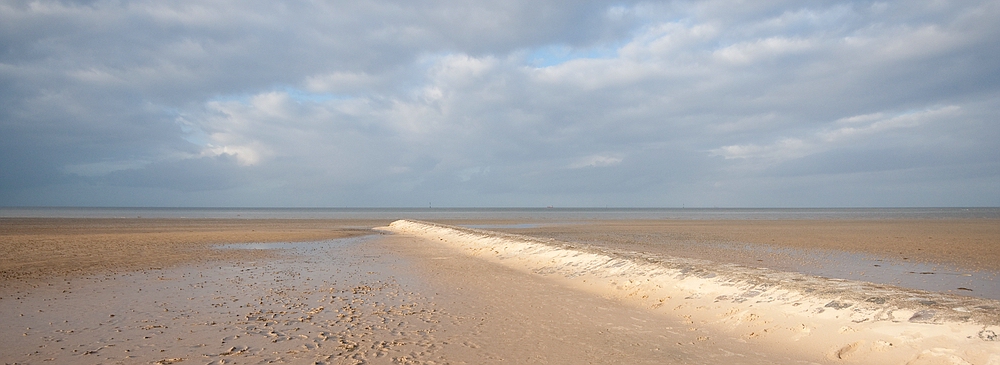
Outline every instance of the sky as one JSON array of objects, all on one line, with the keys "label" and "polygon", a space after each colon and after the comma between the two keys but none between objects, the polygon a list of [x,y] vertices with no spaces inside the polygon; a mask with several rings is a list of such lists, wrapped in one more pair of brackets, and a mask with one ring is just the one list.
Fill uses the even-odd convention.
[{"label": "sky", "polygon": [[1000,0],[814,1],[633,1],[565,0],[455,1],[446,0],[292,1],[256,0],[40,1],[0,0],[0,206],[302,207],[822,207],[1000,206]]}]

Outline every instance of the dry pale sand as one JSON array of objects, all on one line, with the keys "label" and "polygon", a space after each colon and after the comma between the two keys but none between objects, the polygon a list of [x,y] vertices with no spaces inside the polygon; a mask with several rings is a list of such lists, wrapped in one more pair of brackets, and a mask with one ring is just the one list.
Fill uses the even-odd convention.
[{"label": "dry pale sand", "polygon": [[610,298],[669,317],[686,319],[692,331],[705,330],[708,338],[722,336],[788,355],[797,360],[815,363],[940,364],[1000,364],[1000,301],[922,291],[866,282],[824,278],[789,272],[635,252],[629,254],[566,242],[423,222],[397,221],[385,230],[438,242],[468,255],[558,282],[564,286]]},{"label": "dry pale sand", "polygon": [[[629,232],[672,238],[653,222],[623,222],[619,227],[542,227],[532,233],[574,240],[566,242],[415,223],[398,223],[381,235],[365,235],[385,221],[95,220],[0,219],[0,244],[4,245],[0,284],[0,361],[7,363],[141,363],[446,364],[477,363],[736,364],[800,363],[1000,364],[1000,303],[992,300],[905,290],[887,286],[826,279],[635,251],[649,243],[620,236]],[[621,247],[590,247],[576,242],[605,240]]]}]

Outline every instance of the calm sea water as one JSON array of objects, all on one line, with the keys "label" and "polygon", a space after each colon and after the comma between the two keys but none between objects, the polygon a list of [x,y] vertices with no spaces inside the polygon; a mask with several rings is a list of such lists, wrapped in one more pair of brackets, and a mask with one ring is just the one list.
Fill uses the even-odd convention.
[{"label": "calm sea water", "polygon": [[571,221],[596,219],[832,219],[1000,219],[1000,207],[982,208],[776,208],[768,209],[746,208],[561,208],[88,208],[66,207],[0,207],[0,217],[63,218],[228,218],[261,219],[272,218],[287,219],[493,219],[535,220],[550,221]]}]

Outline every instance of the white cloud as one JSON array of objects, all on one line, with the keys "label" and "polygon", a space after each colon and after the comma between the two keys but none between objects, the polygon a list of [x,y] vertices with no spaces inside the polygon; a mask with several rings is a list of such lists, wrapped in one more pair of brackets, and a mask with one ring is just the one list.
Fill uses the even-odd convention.
[{"label": "white cloud", "polygon": [[814,47],[814,44],[808,40],[800,39],[792,39],[781,37],[769,37],[769,38],[735,44],[726,47],[715,51],[714,56],[725,62],[735,64],[745,64],[754,62],[763,59],[767,59],[800,52],[808,50]]},{"label": "white cloud", "polygon": [[962,111],[960,107],[952,105],[923,111],[906,113],[889,118],[879,118],[883,113],[872,114],[847,118],[850,122],[861,124],[863,119],[870,119],[871,121],[860,126],[848,126],[822,132],[817,135],[824,141],[829,142],[836,142],[843,139],[858,138],[862,136],[883,133],[898,129],[915,128],[925,123],[941,121],[943,119],[956,117]]},{"label": "white cloud", "polygon": [[[203,149],[201,156],[206,157],[213,157],[226,155],[235,157],[241,166],[250,166],[258,164],[267,151],[267,148],[256,142],[252,142],[244,145],[233,145],[217,146],[210,144]],[[213,135],[213,138],[224,139],[230,139],[225,136]]]},{"label": "white cloud", "polygon": [[[833,188],[818,181],[783,177],[807,172],[832,174],[867,153],[913,157],[879,160],[856,188],[891,183],[887,176],[904,167],[940,191],[968,184],[939,177],[940,166],[955,166],[949,176],[980,176],[994,165],[1000,129],[992,119],[998,112],[1000,8],[994,1],[809,3],[779,2],[679,1],[662,3],[525,1],[410,4],[386,1],[314,3],[199,1],[76,4],[46,0],[0,4],[0,77],[5,87],[0,89],[0,171],[15,171],[0,177],[0,205],[26,187],[59,189],[51,170],[83,185],[113,174],[99,189],[151,184],[160,177],[190,168],[192,181],[177,181],[178,189],[232,191],[231,201],[244,204],[236,190],[276,204],[408,205],[410,196],[433,196],[436,205],[452,198],[453,205],[530,204],[558,195],[568,205],[617,200],[672,206],[681,195],[650,198],[648,192],[685,191],[683,199],[753,204],[783,197],[772,193],[717,195],[746,181],[776,181],[818,191]],[[198,205],[180,192],[176,205]],[[169,189],[173,180],[162,180],[150,186]],[[979,194],[1000,203],[994,191]]]},{"label": "white cloud", "polygon": [[607,155],[591,155],[579,159],[569,165],[569,168],[574,169],[598,167],[607,167],[617,165],[623,161],[622,157],[611,156]]},{"label": "white cloud", "polygon": [[786,138],[771,144],[762,146],[755,144],[733,145],[721,147],[710,151],[712,156],[721,156],[727,159],[764,159],[770,161],[781,161],[789,159],[798,158],[809,154],[814,150],[814,146],[800,139],[794,138]]},{"label": "white cloud", "polygon": [[804,157],[813,154],[834,149],[848,147],[860,139],[873,139],[875,144],[892,140],[891,135],[901,130],[913,129],[927,123],[944,123],[952,118],[958,117],[961,110],[959,106],[946,106],[938,108],[916,112],[905,113],[889,117],[883,112],[842,118],[831,123],[833,128],[824,128],[805,136],[785,138],[771,144],[763,145],[752,143],[724,146],[710,150],[710,155],[723,157],[727,159],[748,159],[759,160],[767,165]]},{"label": "white cloud", "polygon": [[373,86],[381,81],[377,77],[365,72],[348,72],[338,71],[325,74],[308,76],[305,82],[305,87],[307,91],[314,92],[353,93],[360,91],[366,91]]}]

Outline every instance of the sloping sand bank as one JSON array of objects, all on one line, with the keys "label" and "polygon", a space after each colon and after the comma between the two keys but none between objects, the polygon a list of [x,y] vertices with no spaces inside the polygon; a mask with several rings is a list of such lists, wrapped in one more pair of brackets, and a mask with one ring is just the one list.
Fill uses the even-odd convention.
[{"label": "sloping sand bank", "polygon": [[878,363],[883,364],[1000,364],[1000,304],[996,301],[920,291],[870,283],[819,278],[806,275],[689,259],[631,256],[572,246],[558,241],[415,221],[396,221],[383,230],[420,237],[447,245],[467,254],[551,279],[561,284],[685,320],[694,329],[704,328],[765,346],[787,349],[815,362]]}]

